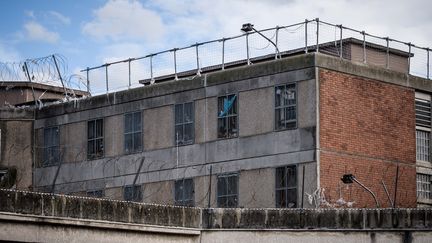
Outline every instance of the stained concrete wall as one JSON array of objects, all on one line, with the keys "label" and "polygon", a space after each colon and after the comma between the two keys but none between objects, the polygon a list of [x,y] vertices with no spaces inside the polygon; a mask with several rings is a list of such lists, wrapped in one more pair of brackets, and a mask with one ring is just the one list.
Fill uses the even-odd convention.
[{"label": "stained concrete wall", "polygon": [[[207,180],[211,166],[214,175],[223,173],[240,172],[246,179],[248,170],[263,169],[264,176],[260,177],[260,185],[273,189],[266,191],[265,195],[255,191],[256,195],[248,194],[247,190],[251,190],[250,185],[242,182],[240,189],[245,197],[240,199],[240,206],[248,207],[261,205],[274,206],[274,168],[291,164],[315,162],[315,136],[316,112],[314,70],[309,62],[303,63],[301,67],[295,62],[287,62],[291,65],[277,67],[265,65],[254,65],[254,76],[251,68],[245,68],[207,75],[198,79],[163,83],[118,94],[92,98],[85,101],[78,101],[73,107],[68,104],[57,105],[39,111],[35,127],[41,131],[44,127],[56,125],[60,126],[61,145],[64,150],[64,162],[59,170],[54,166],[35,169],[36,187],[41,188],[50,187],[58,170],[55,188],[57,192],[73,193],[106,188],[118,188],[133,183],[143,157],[144,162],[136,183],[144,188],[144,197],[146,202],[173,203],[173,181],[180,178],[196,178],[195,186],[202,180]],[[280,131],[274,132],[274,86],[293,82],[298,83],[298,129]],[[231,139],[217,139],[217,97],[225,94],[238,94],[239,137]],[[174,104],[194,101],[195,127],[195,137],[194,144],[175,148],[174,143]],[[124,112],[143,111],[143,152],[124,155]],[[104,158],[87,161],[86,156],[87,120],[104,117],[104,132],[105,154]],[[196,192],[202,196],[197,200],[207,204],[208,200],[205,192]],[[214,187],[211,204],[216,205],[216,191]],[[311,169],[309,177],[313,177],[316,173]],[[250,180],[256,175],[251,171]]]},{"label": "stained concrete wall", "polygon": [[2,109],[0,112],[0,161],[0,169],[16,170],[15,178],[10,177],[14,182],[8,183],[8,187],[12,186],[15,188],[29,190],[32,186],[33,149],[33,124],[34,114],[31,110],[19,109]]}]

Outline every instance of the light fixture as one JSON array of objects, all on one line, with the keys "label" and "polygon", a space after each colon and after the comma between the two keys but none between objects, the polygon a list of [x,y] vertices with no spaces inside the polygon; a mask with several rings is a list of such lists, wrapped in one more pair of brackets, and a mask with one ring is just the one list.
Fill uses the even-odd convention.
[{"label": "light fixture", "polygon": [[371,194],[375,201],[377,208],[381,207],[380,206],[376,196],[372,191],[356,179],[354,175],[350,174],[344,174],[341,178],[341,179],[344,184],[350,184],[354,182],[355,182],[361,186],[364,189]]},{"label": "light fixture", "polygon": [[278,56],[281,57],[280,51],[279,50],[276,44],[270,39],[264,35],[259,31],[255,29],[253,24],[249,23],[246,23],[242,25],[241,31],[245,32],[246,33],[250,33],[248,32],[255,31],[253,32],[257,33],[271,43],[276,49],[277,55],[275,56],[276,60]]}]

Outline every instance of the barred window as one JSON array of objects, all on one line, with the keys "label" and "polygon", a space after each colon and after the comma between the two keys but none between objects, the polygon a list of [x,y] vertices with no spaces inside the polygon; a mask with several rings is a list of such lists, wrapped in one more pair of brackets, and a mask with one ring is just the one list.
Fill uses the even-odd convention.
[{"label": "barred window", "polygon": [[175,181],[175,204],[181,206],[194,206],[194,184],[193,179],[181,179],[183,180],[179,180]]},{"label": "barred window", "polygon": [[194,135],[194,115],[193,102],[188,102],[190,103],[178,104],[175,105],[175,140],[177,145],[184,145],[193,143]]},{"label": "barred window", "polygon": [[104,150],[103,123],[103,119],[98,119],[94,120],[88,121],[88,150],[87,155],[88,159],[93,159],[100,158],[104,156]]},{"label": "barred window", "polygon": [[138,152],[142,151],[142,117],[141,112],[135,112],[133,113],[129,113],[125,114],[124,121],[124,145],[125,153],[131,153]]},{"label": "barred window", "polygon": [[88,197],[103,198],[104,196],[104,190],[100,189],[98,190],[93,190],[87,191],[87,195]]},{"label": "barred window", "polygon": [[42,166],[47,167],[45,166],[50,166],[59,164],[60,160],[59,141],[59,128],[57,125],[56,127],[46,128],[44,130],[44,149]]},{"label": "barred window", "polygon": [[142,201],[142,187],[139,185],[128,185],[123,188],[123,197],[125,201],[131,201],[138,202]]},{"label": "barred window", "polygon": [[417,176],[417,198],[420,199],[425,199],[432,200],[432,175],[418,173]]},{"label": "barred window", "polygon": [[279,130],[290,129],[296,128],[297,124],[296,89],[296,83],[289,84],[275,87],[275,130]]},{"label": "barred window", "polygon": [[217,178],[217,206],[222,208],[226,208],[230,207],[230,208],[239,206],[238,205],[238,175],[239,174],[235,173],[233,174],[229,174],[219,175]]},{"label": "barred window", "polygon": [[276,207],[283,208],[293,208],[297,207],[297,169],[295,165],[291,165],[293,166],[288,166],[276,168]]},{"label": "barred window", "polygon": [[218,98],[218,138],[230,138],[238,136],[238,125],[237,100],[237,96],[233,94],[234,95],[230,95],[222,96]]},{"label": "barred window", "polygon": [[[431,104],[430,100],[426,99],[416,98],[415,101],[416,123],[416,159],[423,161],[431,161],[430,137],[431,129]],[[416,96],[426,96],[416,92]]]}]

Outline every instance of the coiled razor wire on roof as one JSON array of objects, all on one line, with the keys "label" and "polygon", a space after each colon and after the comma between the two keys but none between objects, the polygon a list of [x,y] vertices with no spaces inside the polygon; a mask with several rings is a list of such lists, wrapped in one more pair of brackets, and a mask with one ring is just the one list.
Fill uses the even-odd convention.
[{"label": "coiled razor wire on roof", "polygon": [[59,54],[55,54],[37,58],[28,59],[18,62],[0,62],[0,82],[32,82],[62,87],[65,89],[65,93],[73,95],[73,89],[85,90],[87,89],[86,84],[86,78],[80,75],[75,74],[69,75],[67,73],[68,67],[66,58]]}]

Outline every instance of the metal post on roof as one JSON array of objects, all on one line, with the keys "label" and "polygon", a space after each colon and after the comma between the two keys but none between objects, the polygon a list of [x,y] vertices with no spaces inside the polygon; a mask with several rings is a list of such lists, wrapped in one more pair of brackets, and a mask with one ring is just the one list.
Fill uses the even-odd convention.
[{"label": "metal post on roof", "polygon": [[106,73],[106,92],[108,93],[109,92],[108,79],[108,68],[109,64],[106,64],[105,67],[106,71],[105,69]]},{"label": "metal post on roof", "polygon": [[128,64],[128,89],[130,89],[131,85],[131,60],[129,57]]},{"label": "metal post on roof", "polygon": [[410,72],[411,67],[410,69],[411,61],[411,48],[412,44],[410,42],[408,43],[407,44],[409,48],[408,61],[408,75]]},{"label": "metal post on roof", "polygon": [[307,31],[308,33],[307,28],[308,21],[309,20],[305,19],[305,53],[308,53],[308,47],[307,49],[308,44],[308,40],[307,40],[308,38]]},{"label": "metal post on roof", "polygon": [[366,63],[366,44],[365,37],[366,39],[365,35],[366,37],[365,31],[362,31],[361,33],[363,36],[363,63]]},{"label": "metal post on roof", "polygon": [[319,52],[319,18],[316,18],[316,29],[317,27],[316,32],[316,52]]},{"label": "metal post on roof", "polygon": [[196,55],[197,69],[197,75],[200,76],[201,74],[201,72],[199,62],[199,51],[198,49],[199,45],[197,42],[195,46],[196,51]]},{"label": "metal post on roof", "polygon": [[177,69],[177,60],[176,55],[177,49],[176,47],[173,51],[174,65],[175,76],[175,80],[178,80]]},{"label": "metal post on roof", "polygon": [[224,63],[225,59],[224,61],[225,57],[225,38],[223,38],[222,41],[222,70],[224,70],[225,66],[224,68],[225,61]]},{"label": "metal post on roof", "polygon": [[87,85],[87,92],[90,93],[90,88],[89,73],[89,67],[87,67],[86,70]]},{"label": "metal post on roof", "polygon": [[58,74],[60,80],[64,91],[64,93],[67,97],[67,91],[64,84],[59,68],[56,60],[55,55],[52,55],[53,60]]},{"label": "metal post on roof", "polygon": [[248,65],[252,64],[250,63],[249,48],[249,37],[248,39],[249,33],[246,33],[246,41],[247,57],[247,65]]},{"label": "metal post on roof", "polygon": [[275,39],[275,59],[278,59],[278,54],[280,55],[279,51],[277,45],[278,47],[278,38],[279,30],[279,26],[276,26]]},{"label": "metal post on roof", "polygon": [[427,79],[430,79],[430,58],[429,53],[430,55],[430,49],[428,48],[426,49],[427,53]]},{"label": "metal post on roof", "polygon": [[153,60],[153,55],[151,55],[150,58],[150,76],[151,74],[150,80],[150,84],[153,84],[154,83],[153,70],[153,63],[152,58]]},{"label": "metal post on roof", "polygon": [[389,37],[387,37],[385,38],[386,42],[386,68],[389,69]]},{"label": "metal post on roof", "polygon": [[339,25],[340,29],[340,58],[343,58],[343,26],[341,25]]}]

